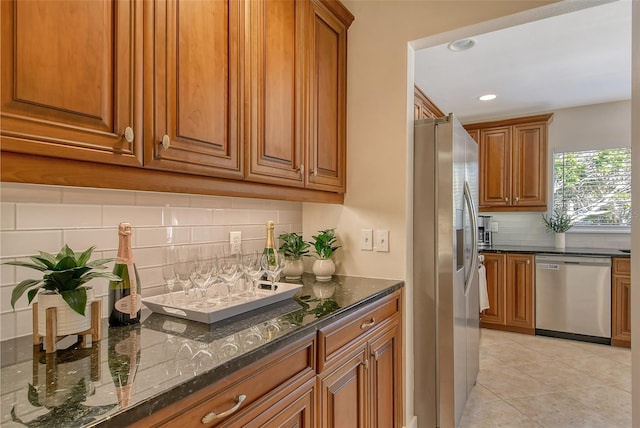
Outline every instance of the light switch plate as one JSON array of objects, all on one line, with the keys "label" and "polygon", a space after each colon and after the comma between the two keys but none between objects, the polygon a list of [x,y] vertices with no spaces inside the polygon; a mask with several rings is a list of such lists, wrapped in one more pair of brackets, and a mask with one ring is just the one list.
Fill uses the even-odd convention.
[{"label": "light switch plate", "polygon": [[377,252],[389,252],[389,230],[375,230],[375,248]]},{"label": "light switch plate", "polygon": [[360,232],[360,249],[364,251],[372,251],[373,249],[373,233],[372,229],[362,229]]},{"label": "light switch plate", "polygon": [[229,238],[231,253],[234,254],[239,254],[241,251],[241,232],[239,231],[231,231],[230,234]]}]

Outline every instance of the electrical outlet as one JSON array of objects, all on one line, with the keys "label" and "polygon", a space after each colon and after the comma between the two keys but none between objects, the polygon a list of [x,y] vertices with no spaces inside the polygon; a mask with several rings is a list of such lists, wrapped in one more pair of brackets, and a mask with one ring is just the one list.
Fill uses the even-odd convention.
[{"label": "electrical outlet", "polygon": [[373,249],[373,233],[372,229],[362,229],[360,232],[360,249],[364,251],[372,251]]},{"label": "electrical outlet", "polygon": [[232,231],[229,236],[230,248],[232,254],[239,254],[241,251],[241,232],[239,231]]},{"label": "electrical outlet", "polygon": [[389,230],[375,230],[375,247],[377,252],[389,252]]},{"label": "electrical outlet", "polygon": [[499,223],[497,222],[490,222],[490,231],[496,233],[500,232],[499,231],[499,227],[498,225]]}]

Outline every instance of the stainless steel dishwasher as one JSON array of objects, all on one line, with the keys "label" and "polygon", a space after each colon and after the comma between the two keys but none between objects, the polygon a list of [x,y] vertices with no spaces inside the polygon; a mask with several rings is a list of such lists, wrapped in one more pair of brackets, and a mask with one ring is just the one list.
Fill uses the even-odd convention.
[{"label": "stainless steel dishwasher", "polygon": [[535,257],[536,269],[535,276],[536,296],[536,334],[575,339],[599,343],[610,344],[611,332],[611,257],[564,256],[541,254]]}]

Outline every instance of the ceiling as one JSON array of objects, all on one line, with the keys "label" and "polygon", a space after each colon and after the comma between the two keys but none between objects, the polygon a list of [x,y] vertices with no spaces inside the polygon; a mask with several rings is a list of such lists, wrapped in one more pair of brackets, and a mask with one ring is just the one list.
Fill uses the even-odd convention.
[{"label": "ceiling", "polygon": [[[445,44],[415,51],[415,82],[444,113],[454,112],[461,122],[466,123],[551,111],[563,108],[631,99],[631,0],[621,0],[472,37],[477,45],[466,51],[450,51]],[[478,101],[478,96],[491,93],[498,95],[494,101]]]}]

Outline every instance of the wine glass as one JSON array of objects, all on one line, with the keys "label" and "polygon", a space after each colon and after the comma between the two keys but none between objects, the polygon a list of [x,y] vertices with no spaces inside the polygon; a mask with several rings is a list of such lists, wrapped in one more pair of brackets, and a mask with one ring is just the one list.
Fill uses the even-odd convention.
[{"label": "wine glass", "polygon": [[218,277],[223,281],[227,288],[228,296],[227,301],[230,303],[235,300],[232,296],[232,291],[237,281],[244,274],[242,257],[236,254],[236,255],[218,258]]},{"label": "wine glass", "polygon": [[254,251],[254,252],[243,255],[243,266],[244,272],[250,282],[250,288],[248,292],[247,291],[247,296],[251,297],[255,296],[256,292],[256,281],[262,276],[264,272],[261,263],[261,256],[258,251]]},{"label": "wine glass", "polygon": [[162,275],[167,287],[168,291],[168,300],[169,304],[173,304],[173,296],[172,294],[177,278],[175,271],[175,247],[172,245],[163,248],[163,254]]},{"label": "wine glass", "polygon": [[274,283],[276,278],[282,271],[284,267],[285,259],[284,252],[275,250],[272,252],[266,252],[262,254],[261,261],[261,265],[271,283],[271,290],[275,292],[275,285]]},{"label": "wine glass", "polygon": [[215,303],[209,303],[207,299],[207,292],[213,281],[213,275],[215,270],[214,265],[213,250],[211,246],[205,245],[194,248],[193,274],[191,277],[194,286],[200,293],[200,298],[201,300],[196,307],[203,308],[215,305]]},{"label": "wine glass", "polygon": [[192,280],[192,275],[194,272],[194,258],[193,249],[189,246],[177,247],[176,255],[176,259],[174,263],[174,268],[176,276],[182,287],[185,293],[185,299],[188,304],[189,298],[189,292],[193,285]]}]

